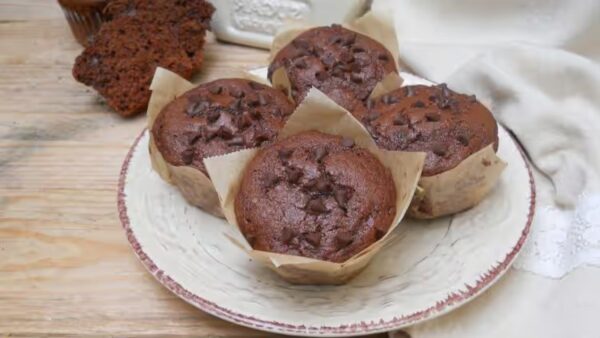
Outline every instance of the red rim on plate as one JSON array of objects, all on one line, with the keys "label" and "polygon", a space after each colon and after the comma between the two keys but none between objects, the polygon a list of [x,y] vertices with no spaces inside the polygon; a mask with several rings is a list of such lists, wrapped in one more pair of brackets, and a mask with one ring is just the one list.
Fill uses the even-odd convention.
[{"label": "red rim on plate", "polygon": [[119,216],[128,239],[134,251],[146,269],[163,285],[169,290],[187,302],[212,315],[236,324],[259,330],[291,335],[320,336],[348,336],[383,332],[398,329],[414,323],[439,316],[449,311],[453,305],[463,304],[471,300],[484,291],[507,270],[521,249],[530,230],[534,214],[536,193],[534,180],[530,165],[520,145],[510,136],[520,152],[529,176],[530,192],[530,204],[526,223],[519,239],[513,248],[505,257],[503,261],[491,267],[478,281],[474,286],[465,285],[465,289],[454,292],[445,299],[439,301],[434,305],[409,315],[394,317],[390,320],[381,319],[377,321],[350,323],[338,326],[326,326],[316,327],[271,321],[242,314],[209,301],[187,290],[158,267],[144,251],[131,229],[124,195],[125,182],[130,161],[137,146],[146,131],[145,129],[136,139],[125,159],[121,169],[118,190],[118,206]]}]

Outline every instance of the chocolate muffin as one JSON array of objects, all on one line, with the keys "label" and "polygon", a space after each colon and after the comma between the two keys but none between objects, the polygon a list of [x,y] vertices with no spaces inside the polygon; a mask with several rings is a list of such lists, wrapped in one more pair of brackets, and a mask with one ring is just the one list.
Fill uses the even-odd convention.
[{"label": "chocolate muffin", "polygon": [[123,116],[131,116],[146,109],[151,93],[149,89],[155,69],[159,66],[170,70],[187,79],[191,78],[194,71],[194,65],[173,37],[168,28],[164,26],[146,25],[144,21],[135,17],[121,17],[104,24],[96,35],[92,43],[77,57],[73,70],[73,75],[76,80],[94,88],[105,98],[108,105]]},{"label": "chocolate muffin", "polygon": [[222,79],[203,84],[187,92],[170,103],[159,113],[152,127],[153,140],[165,160],[175,166],[192,166],[208,174],[202,160],[206,157],[224,154],[246,148],[259,146],[274,139],[287,118],[294,110],[293,103],[280,91],[259,83],[243,79]]},{"label": "chocolate muffin", "polygon": [[[303,99],[311,87],[315,87],[331,97],[339,104],[352,112],[353,106],[352,102],[358,100],[362,102],[367,99],[378,82],[391,72],[398,72],[394,58],[388,50],[378,42],[364,35],[357,33],[335,24],[329,27],[320,27],[311,29],[301,34],[290,43],[279,51],[270,65],[268,75],[270,80],[275,70],[284,67],[291,84],[291,93],[294,100],[298,103]],[[335,90],[339,92],[335,95],[331,95]]]},{"label": "chocolate muffin", "polygon": [[395,216],[396,190],[390,171],[381,164],[377,158],[366,150],[355,146],[353,140],[312,131],[294,135],[263,148],[248,165],[235,200],[235,210],[239,228],[253,248],[257,250],[300,256],[335,262],[343,262],[366,248],[386,234]]},{"label": "chocolate muffin", "polygon": [[93,39],[82,53],[75,61],[72,74],[76,80],[94,88],[105,98],[108,105],[123,116],[130,116],[142,112],[146,109],[151,94],[149,87],[156,68],[160,66],[170,70],[189,80],[200,67],[203,57],[201,51],[204,41],[205,32],[214,9],[211,4],[203,0],[177,1],[159,0],[153,1],[114,0],[109,2],[105,10],[107,22],[103,24]]},{"label": "chocolate muffin", "polygon": [[164,25],[168,27],[194,65],[198,70],[202,64],[203,58],[202,50],[205,40],[205,32],[210,29],[210,20],[215,9],[208,1],[202,0],[188,0],[184,1],[162,0],[111,0],[104,10],[104,14],[110,19],[113,19],[125,16],[134,16],[144,20],[145,24],[156,25]]},{"label": "chocolate muffin", "polygon": [[498,139],[497,124],[490,111],[473,97],[457,93],[449,89],[445,83],[437,86],[427,86],[419,85],[400,88],[367,102],[367,113],[357,116],[367,128],[378,145],[388,150],[419,151],[427,153],[422,176],[432,176],[455,168],[462,160],[492,143],[497,151]]}]

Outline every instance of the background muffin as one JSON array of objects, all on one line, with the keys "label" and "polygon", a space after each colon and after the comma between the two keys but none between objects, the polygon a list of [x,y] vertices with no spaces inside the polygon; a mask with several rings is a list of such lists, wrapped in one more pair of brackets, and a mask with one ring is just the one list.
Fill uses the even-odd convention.
[{"label": "background muffin", "polygon": [[378,82],[391,72],[397,72],[395,60],[391,53],[380,43],[366,36],[344,28],[339,25],[334,25],[326,27],[319,27],[308,30],[297,37],[277,53],[269,67],[269,80],[275,71],[283,66],[291,84],[291,93],[294,100],[298,103],[302,100],[311,87],[315,87],[329,95],[337,91],[332,97],[337,103],[350,110],[353,101],[361,101],[366,100]]},{"label": "background muffin", "polygon": [[475,97],[459,94],[449,89],[445,84],[435,86],[408,86],[397,89],[368,102],[366,112],[357,116],[367,128],[378,145],[389,150],[414,151],[422,151],[427,153],[423,172],[423,176],[431,176],[450,170],[472,154],[491,144],[497,149],[498,133],[496,121],[490,111],[477,101]]},{"label": "background muffin", "polygon": [[295,109],[291,101],[280,91],[253,81],[242,79],[222,79],[203,84],[187,92],[170,103],[159,113],[152,127],[153,140],[164,159],[173,166],[190,166],[198,169],[206,174],[206,170],[203,162],[203,158],[227,153],[250,147],[256,147],[274,139],[288,116]]},{"label": "background muffin", "polygon": [[395,216],[396,190],[391,174],[374,156],[366,150],[355,146],[353,140],[312,131],[307,131],[292,136],[263,148],[251,161],[246,168],[235,203],[235,212],[239,228],[253,248],[257,250],[307,257],[335,262],[343,262],[363,250],[386,234]]}]

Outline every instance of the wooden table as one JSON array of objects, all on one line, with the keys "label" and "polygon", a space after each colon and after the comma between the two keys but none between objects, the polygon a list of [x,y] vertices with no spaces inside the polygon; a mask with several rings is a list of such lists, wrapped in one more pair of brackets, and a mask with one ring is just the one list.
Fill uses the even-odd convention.
[{"label": "wooden table", "polygon": [[[237,326],[203,313],[182,301],[158,284],[137,260],[129,246],[117,216],[116,203],[117,180],[122,161],[133,140],[145,126],[144,116],[124,120],[110,111],[93,91],[74,81],[71,75],[72,62],[82,49],[74,40],[58,6],[52,0],[0,0],[0,337],[96,337],[116,336],[139,337],[276,337],[271,335]],[[206,47],[206,66],[196,80],[203,81],[227,76],[236,69],[264,65],[267,55],[265,51],[219,43],[211,39]]]}]

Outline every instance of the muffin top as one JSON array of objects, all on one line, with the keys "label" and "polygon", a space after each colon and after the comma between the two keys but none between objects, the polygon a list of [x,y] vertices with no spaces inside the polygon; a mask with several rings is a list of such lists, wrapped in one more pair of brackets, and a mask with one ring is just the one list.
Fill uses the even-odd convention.
[{"label": "muffin top", "polygon": [[390,171],[382,165],[376,157],[366,150],[355,146],[353,140],[312,131],[297,134],[276,142],[260,150],[256,156],[248,165],[235,201],[235,210],[239,228],[252,247],[257,250],[308,257],[335,262],[344,262],[382,237],[390,227],[395,215],[396,190]]},{"label": "muffin top", "polygon": [[357,116],[367,128],[378,145],[388,150],[419,151],[427,153],[422,176],[432,176],[454,168],[467,157],[490,144],[494,144],[494,149],[497,150],[498,138],[497,124],[490,111],[472,96],[459,94],[449,89],[445,84],[435,86],[427,86],[419,85],[400,88],[367,102],[367,109],[365,114]]},{"label": "muffin top", "polygon": [[271,79],[274,71],[284,66],[292,87],[292,97],[298,103],[303,99],[312,86],[329,95],[335,90],[347,92],[344,94],[338,94],[332,99],[349,110],[348,102],[366,100],[378,82],[391,72],[397,72],[394,56],[380,43],[364,35],[357,33],[335,24],[331,26],[313,28],[301,34],[278,52],[269,67],[268,79]]},{"label": "muffin top", "polygon": [[192,166],[207,174],[203,161],[204,158],[233,152],[245,148],[260,146],[274,139],[287,118],[294,110],[294,104],[280,91],[253,81],[242,79],[222,79],[203,84],[187,92],[164,107],[157,117],[152,128],[152,134],[156,145],[165,160],[173,166]]}]

